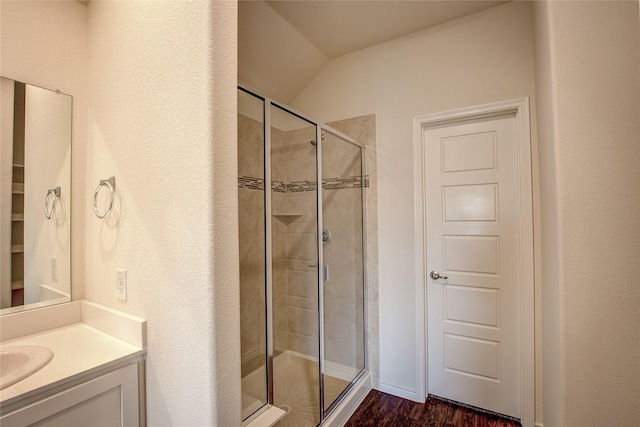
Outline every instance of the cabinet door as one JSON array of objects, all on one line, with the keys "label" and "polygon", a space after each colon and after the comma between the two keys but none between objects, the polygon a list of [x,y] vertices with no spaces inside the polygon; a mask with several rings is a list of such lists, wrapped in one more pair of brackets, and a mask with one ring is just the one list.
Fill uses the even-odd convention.
[{"label": "cabinet door", "polygon": [[87,427],[138,426],[139,418],[138,366],[133,364],[57,393],[5,415],[0,418],[3,427],[26,426],[67,427],[78,426]]}]

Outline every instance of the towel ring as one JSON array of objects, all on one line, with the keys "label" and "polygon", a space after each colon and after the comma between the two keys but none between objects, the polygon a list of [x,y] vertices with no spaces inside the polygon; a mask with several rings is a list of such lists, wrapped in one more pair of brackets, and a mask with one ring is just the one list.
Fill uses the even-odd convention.
[{"label": "towel ring", "polygon": [[[100,180],[99,184],[96,188],[93,199],[93,210],[95,215],[100,219],[108,217],[112,211],[115,195],[115,191],[116,185],[114,176],[113,176],[106,180]],[[107,187],[109,194],[109,202],[107,211],[103,214],[100,214],[97,205],[97,197],[102,187]]]},{"label": "towel ring", "polygon": [[[60,188],[59,186],[53,189],[49,189],[45,197],[44,212],[46,219],[51,219],[55,211],[56,202],[60,196]],[[49,201],[51,197],[51,209],[49,209]]]}]

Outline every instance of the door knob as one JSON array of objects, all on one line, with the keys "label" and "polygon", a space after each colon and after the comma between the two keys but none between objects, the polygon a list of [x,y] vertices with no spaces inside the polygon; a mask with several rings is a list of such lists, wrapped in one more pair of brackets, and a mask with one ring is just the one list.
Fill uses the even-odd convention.
[{"label": "door knob", "polygon": [[430,272],[430,276],[433,280],[444,279],[448,279],[448,276],[441,276],[436,270]]}]

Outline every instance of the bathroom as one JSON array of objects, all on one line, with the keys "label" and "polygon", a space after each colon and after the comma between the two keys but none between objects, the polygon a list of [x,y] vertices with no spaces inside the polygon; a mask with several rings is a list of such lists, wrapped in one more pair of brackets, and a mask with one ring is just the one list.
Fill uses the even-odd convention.
[{"label": "bathroom", "polygon": [[[411,119],[418,115],[526,96],[530,97],[534,170],[536,269],[536,422],[540,425],[616,425],[638,417],[638,344],[638,305],[637,186],[619,187],[618,182],[638,183],[636,140],[628,136],[638,129],[638,2],[624,2],[631,11],[599,10],[597,5],[512,2],[425,31],[390,49],[380,46],[332,60],[299,95],[285,103],[322,123],[376,114],[379,307],[379,314],[379,381],[402,390],[415,389],[416,345],[412,138]],[[73,95],[72,230],[72,299],[87,299],[147,320],[146,400],[148,425],[240,425],[241,373],[237,201],[237,5],[233,2],[71,2],[2,2],[1,75]],[[90,204],[98,181],[113,175],[117,178],[115,213],[104,221],[94,217]],[[120,303],[115,296],[115,269],[127,269],[128,300]],[[617,376],[615,365],[629,367],[627,378],[614,383],[608,379]],[[412,69],[408,56],[417,51],[426,63]],[[27,22],[10,19],[18,7],[31,17]],[[611,65],[610,45],[618,47],[620,66]],[[608,151],[602,140],[616,139],[618,150]],[[607,272],[599,277],[588,269],[592,264]],[[359,78],[365,67],[376,72]],[[583,175],[587,168],[598,185]],[[612,221],[610,206],[618,206]]]}]

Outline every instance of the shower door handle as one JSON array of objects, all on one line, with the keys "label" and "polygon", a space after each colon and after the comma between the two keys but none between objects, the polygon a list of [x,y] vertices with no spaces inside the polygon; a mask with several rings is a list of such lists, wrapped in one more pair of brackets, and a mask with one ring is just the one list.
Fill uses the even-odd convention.
[{"label": "shower door handle", "polygon": [[[323,265],[323,280],[324,282],[328,282],[329,280],[329,269],[328,265]],[[314,263],[316,264],[309,264],[308,267],[317,268],[318,268],[318,263]]]}]

